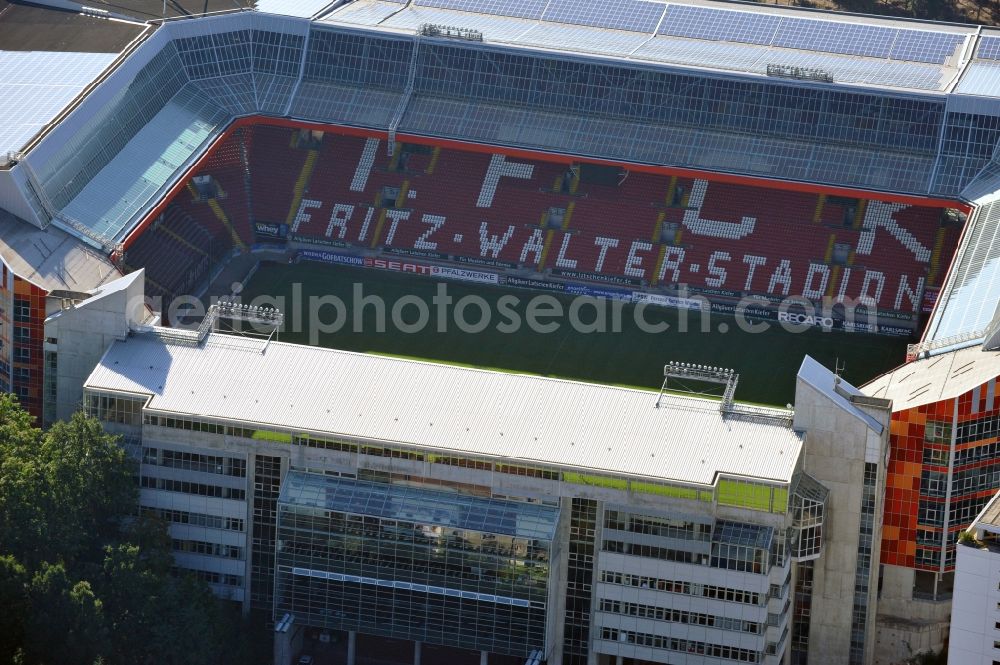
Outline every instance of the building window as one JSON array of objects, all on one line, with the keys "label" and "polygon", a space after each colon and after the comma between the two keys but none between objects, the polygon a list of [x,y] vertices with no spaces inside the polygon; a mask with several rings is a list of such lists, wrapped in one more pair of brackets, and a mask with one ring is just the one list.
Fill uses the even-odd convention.
[{"label": "building window", "polygon": [[17,322],[29,322],[31,319],[31,308],[29,299],[15,298],[14,303],[14,320]]}]

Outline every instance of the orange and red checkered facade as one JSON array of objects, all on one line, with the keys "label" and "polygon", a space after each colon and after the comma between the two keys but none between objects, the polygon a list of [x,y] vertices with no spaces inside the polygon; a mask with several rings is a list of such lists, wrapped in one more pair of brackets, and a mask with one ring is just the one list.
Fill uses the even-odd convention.
[{"label": "orange and red checkered facade", "polygon": [[1000,387],[994,378],[956,397],[893,412],[890,434],[891,451],[887,475],[881,563],[938,572],[954,570],[954,548],[958,532],[964,529],[1000,487]]}]

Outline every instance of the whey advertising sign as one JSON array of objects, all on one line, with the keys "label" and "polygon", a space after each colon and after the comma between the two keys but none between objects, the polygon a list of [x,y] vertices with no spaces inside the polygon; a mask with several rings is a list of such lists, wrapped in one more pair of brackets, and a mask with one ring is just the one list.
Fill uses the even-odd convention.
[{"label": "whey advertising sign", "polygon": [[288,233],[288,225],[283,223],[255,222],[255,232],[258,237],[263,237],[279,239],[284,239]]}]

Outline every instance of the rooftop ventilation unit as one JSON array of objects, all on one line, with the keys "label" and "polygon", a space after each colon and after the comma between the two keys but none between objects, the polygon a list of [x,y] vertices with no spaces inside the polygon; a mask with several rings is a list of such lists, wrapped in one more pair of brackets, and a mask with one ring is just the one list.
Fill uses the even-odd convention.
[{"label": "rooftop ventilation unit", "polygon": [[834,81],[832,74],[822,69],[808,68],[789,65],[773,64],[768,64],[766,70],[768,76],[825,82],[830,83]]},{"label": "rooftop ventilation unit", "polygon": [[467,28],[425,23],[419,27],[418,32],[421,36],[432,37],[438,37],[458,39],[469,41],[483,42],[483,32],[476,30]]}]

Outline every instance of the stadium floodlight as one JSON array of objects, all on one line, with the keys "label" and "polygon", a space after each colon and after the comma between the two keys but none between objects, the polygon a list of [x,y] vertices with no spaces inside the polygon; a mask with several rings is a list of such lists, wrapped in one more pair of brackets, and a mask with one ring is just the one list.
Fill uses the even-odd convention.
[{"label": "stadium floodlight", "polygon": [[[739,375],[732,369],[699,364],[676,362],[671,361],[664,366],[664,380],[655,407],[659,408],[662,398],[668,387],[668,382],[672,379],[686,381],[691,381],[704,384],[714,384],[723,386],[721,409],[724,413],[731,411]],[[684,387],[682,383],[681,391],[696,394],[706,394]]]}]

